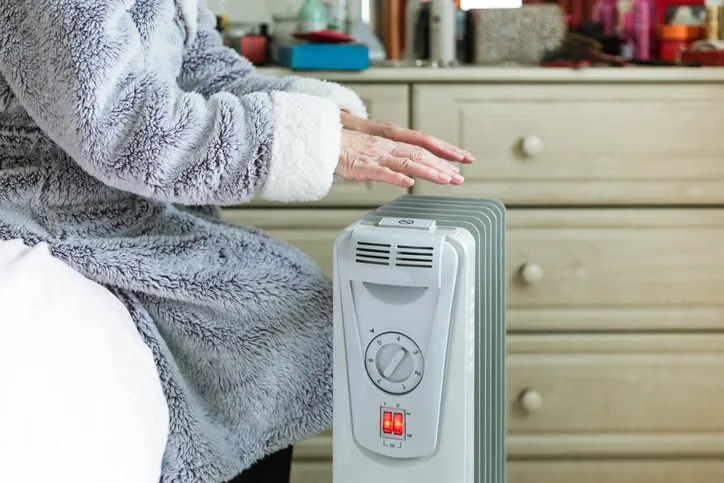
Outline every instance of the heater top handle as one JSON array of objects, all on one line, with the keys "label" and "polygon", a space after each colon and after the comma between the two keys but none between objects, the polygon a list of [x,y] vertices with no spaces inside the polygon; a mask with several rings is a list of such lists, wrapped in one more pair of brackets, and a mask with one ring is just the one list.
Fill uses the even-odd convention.
[{"label": "heater top handle", "polygon": [[435,220],[420,219],[412,218],[383,217],[376,225],[380,227],[397,228],[428,231],[426,232],[434,233],[436,229],[436,224]]},{"label": "heater top handle", "polygon": [[435,220],[385,217],[375,223],[361,223],[354,227],[350,236],[348,264],[348,279],[352,280],[390,285],[434,288],[440,288],[443,282],[442,267],[443,259],[454,255],[446,254],[445,247],[446,233],[438,229]]}]

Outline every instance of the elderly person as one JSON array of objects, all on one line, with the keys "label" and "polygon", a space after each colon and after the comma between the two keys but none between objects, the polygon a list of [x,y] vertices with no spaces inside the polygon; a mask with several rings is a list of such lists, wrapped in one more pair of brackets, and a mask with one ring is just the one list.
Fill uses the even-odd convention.
[{"label": "elderly person", "polygon": [[[364,105],[352,91],[335,84],[297,77],[275,78],[256,74],[249,62],[223,45],[205,0],[0,0],[0,261],[26,270],[5,270],[5,285],[14,296],[0,299],[0,325],[6,335],[6,358],[27,359],[18,348],[37,343],[48,371],[68,380],[65,396],[88,409],[117,400],[98,421],[126,421],[129,406],[139,409],[133,428],[148,430],[154,421],[167,417],[154,436],[138,437],[138,443],[153,440],[155,450],[142,451],[126,440],[126,459],[158,457],[158,474],[122,476],[120,465],[89,480],[78,465],[48,479],[58,481],[141,483],[150,481],[207,483],[229,481],[260,459],[329,427],[332,416],[332,289],[321,270],[299,251],[258,231],[228,225],[218,217],[218,207],[242,204],[257,196],[281,202],[306,202],[324,198],[335,179],[410,187],[414,178],[438,184],[460,184],[463,180],[453,162],[472,162],[470,154],[430,136],[367,120]],[[24,390],[11,392],[4,423],[22,433],[22,398],[54,407],[39,373],[6,366]],[[0,464],[0,480],[10,483],[40,481],[28,475],[43,468],[22,466],[23,447],[13,446],[14,457]],[[165,409],[143,411],[155,398],[146,359],[153,362],[158,393],[164,396]],[[90,424],[75,442],[98,458]],[[66,334],[54,342],[42,336],[49,326]],[[100,366],[117,385],[97,384]],[[85,364],[70,364],[73,354],[86,350]],[[42,413],[48,419],[62,425],[62,412]],[[50,429],[34,424],[39,438],[51,438]],[[9,442],[0,418],[0,449]],[[148,398],[129,396],[131,390],[144,390]],[[141,340],[144,352],[130,357]],[[36,307],[28,296],[35,284]],[[42,465],[51,455],[35,454]],[[133,387],[134,374],[145,383]],[[107,454],[109,466],[121,462]],[[137,331],[133,337],[126,330],[130,323]],[[70,452],[62,463],[70,468]]]}]

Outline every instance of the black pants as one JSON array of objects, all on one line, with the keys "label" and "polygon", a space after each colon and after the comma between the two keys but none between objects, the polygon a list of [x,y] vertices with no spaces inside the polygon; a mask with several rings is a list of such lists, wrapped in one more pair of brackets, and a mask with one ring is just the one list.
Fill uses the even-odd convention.
[{"label": "black pants", "polygon": [[277,453],[270,455],[259,461],[243,473],[227,483],[289,483],[291,475],[292,451],[292,446]]}]

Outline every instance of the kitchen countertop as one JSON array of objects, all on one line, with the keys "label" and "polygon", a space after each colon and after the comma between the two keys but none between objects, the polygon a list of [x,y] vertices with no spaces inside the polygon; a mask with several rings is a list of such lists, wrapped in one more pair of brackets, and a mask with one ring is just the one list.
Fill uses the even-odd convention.
[{"label": "kitchen countertop", "polygon": [[278,76],[291,75],[319,78],[339,82],[392,83],[396,82],[445,83],[455,82],[460,83],[511,83],[542,82],[563,83],[567,82],[636,83],[658,82],[665,83],[724,83],[724,68],[650,67],[625,67],[621,68],[601,67],[592,67],[581,69],[526,67],[461,67],[453,68],[401,67],[374,67],[361,72],[317,71],[293,71],[283,68],[265,67],[257,69],[261,73]]}]

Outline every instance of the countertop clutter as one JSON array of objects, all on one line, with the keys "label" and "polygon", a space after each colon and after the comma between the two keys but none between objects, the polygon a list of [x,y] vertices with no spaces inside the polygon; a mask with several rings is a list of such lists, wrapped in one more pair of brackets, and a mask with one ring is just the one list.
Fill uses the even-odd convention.
[{"label": "countertop clutter", "polygon": [[[715,68],[609,68],[567,69],[470,67],[433,69],[374,68],[358,73],[306,72],[313,76],[341,82],[360,93],[373,118],[419,129],[451,141],[472,152],[479,161],[462,169],[467,182],[455,189],[417,182],[411,193],[500,198],[508,207],[508,367],[508,483],[721,483],[724,479],[724,306],[724,259],[720,254],[724,228],[724,72]],[[331,274],[333,242],[339,231],[365,213],[404,193],[386,185],[342,183],[322,202],[304,205],[283,205],[260,202],[225,211],[230,222],[258,226],[302,249]],[[332,483],[330,433],[302,442],[296,449],[293,483]],[[286,74],[284,69],[262,69],[263,73]]]},{"label": "countertop clutter", "polygon": [[469,65],[496,66],[514,63],[527,66],[581,68],[595,65],[692,67],[724,65],[724,7],[721,0],[423,0],[303,0],[301,8],[273,15],[271,25],[245,26],[230,23],[225,17],[219,17],[218,27],[229,44],[259,65],[279,65],[299,70],[358,71],[379,65],[442,67]]}]

